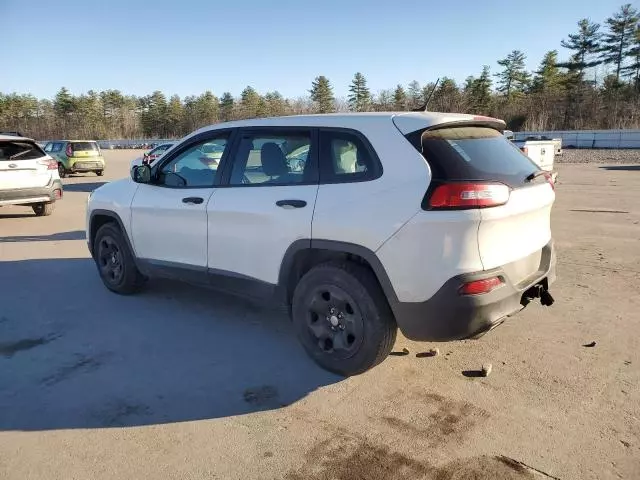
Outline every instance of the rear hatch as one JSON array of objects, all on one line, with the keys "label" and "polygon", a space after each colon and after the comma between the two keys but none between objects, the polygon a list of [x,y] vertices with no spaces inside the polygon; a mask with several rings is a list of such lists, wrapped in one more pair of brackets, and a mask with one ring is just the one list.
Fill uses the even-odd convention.
[{"label": "rear hatch", "polygon": [[68,150],[67,154],[71,153],[70,157],[79,158],[100,157],[101,153],[98,146],[96,142],[87,141],[69,142]]},{"label": "rear hatch", "polygon": [[451,126],[445,124],[406,136],[415,146],[419,146],[432,171],[432,181],[423,203],[424,209],[480,209],[480,219],[477,238],[479,254],[485,270],[517,262],[506,270],[515,284],[536,272],[540,264],[542,248],[551,241],[550,222],[550,213],[555,196],[550,178],[496,129],[484,125],[462,124]]},{"label": "rear hatch", "polygon": [[56,163],[33,142],[25,139],[0,140],[0,190],[8,190],[43,187],[48,185],[57,169]]}]

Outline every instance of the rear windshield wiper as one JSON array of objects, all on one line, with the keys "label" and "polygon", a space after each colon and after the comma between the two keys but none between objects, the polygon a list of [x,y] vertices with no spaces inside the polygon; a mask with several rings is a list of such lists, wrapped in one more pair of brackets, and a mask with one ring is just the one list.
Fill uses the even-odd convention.
[{"label": "rear windshield wiper", "polygon": [[27,153],[31,152],[31,150],[25,150],[23,151],[10,156],[9,159],[10,160],[12,160],[21,156]]},{"label": "rear windshield wiper", "polygon": [[525,179],[526,182],[530,182],[534,180],[536,178],[543,175],[547,175],[550,173],[548,172],[543,170],[539,170],[528,175]]}]

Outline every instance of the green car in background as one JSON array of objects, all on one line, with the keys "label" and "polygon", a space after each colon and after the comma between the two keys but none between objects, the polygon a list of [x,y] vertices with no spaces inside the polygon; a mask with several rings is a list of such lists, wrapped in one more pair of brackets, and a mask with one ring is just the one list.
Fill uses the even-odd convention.
[{"label": "green car in background", "polygon": [[48,142],[43,150],[57,160],[59,176],[63,178],[72,173],[94,172],[99,176],[103,175],[105,167],[105,162],[97,142],[88,140],[78,140],[72,141],[64,140]]}]

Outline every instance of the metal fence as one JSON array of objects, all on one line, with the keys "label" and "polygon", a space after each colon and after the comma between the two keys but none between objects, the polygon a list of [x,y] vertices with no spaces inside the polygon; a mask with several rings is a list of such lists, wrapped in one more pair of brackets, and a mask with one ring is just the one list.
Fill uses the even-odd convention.
[{"label": "metal fence", "polygon": [[527,136],[538,135],[547,136],[551,138],[562,138],[562,148],[612,149],[640,149],[640,130],[581,130],[579,131],[549,131],[527,132],[514,132],[515,140],[524,140]]}]

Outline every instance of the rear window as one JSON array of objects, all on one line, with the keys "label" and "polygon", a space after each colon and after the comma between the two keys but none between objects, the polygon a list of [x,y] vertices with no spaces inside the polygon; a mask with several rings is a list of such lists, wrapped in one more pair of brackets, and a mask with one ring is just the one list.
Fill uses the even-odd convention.
[{"label": "rear window", "polygon": [[46,155],[35,143],[19,141],[0,141],[0,161],[21,160],[37,159]]},{"label": "rear window", "polygon": [[98,150],[98,146],[96,142],[74,142],[73,141],[72,146],[73,151],[96,151]]},{"label": "rear window", "polygon": [[442,128],[423,132],[421,136],[422,153],[430,166],[435,180],[448,181],[464,181],[468,180],[493,181],[501,182],[513,187],[518,187],[523,185],[527,176],[538,170],[537,166],[515,146],[510,142],[499,132],[490,127],[464,127]]}]

